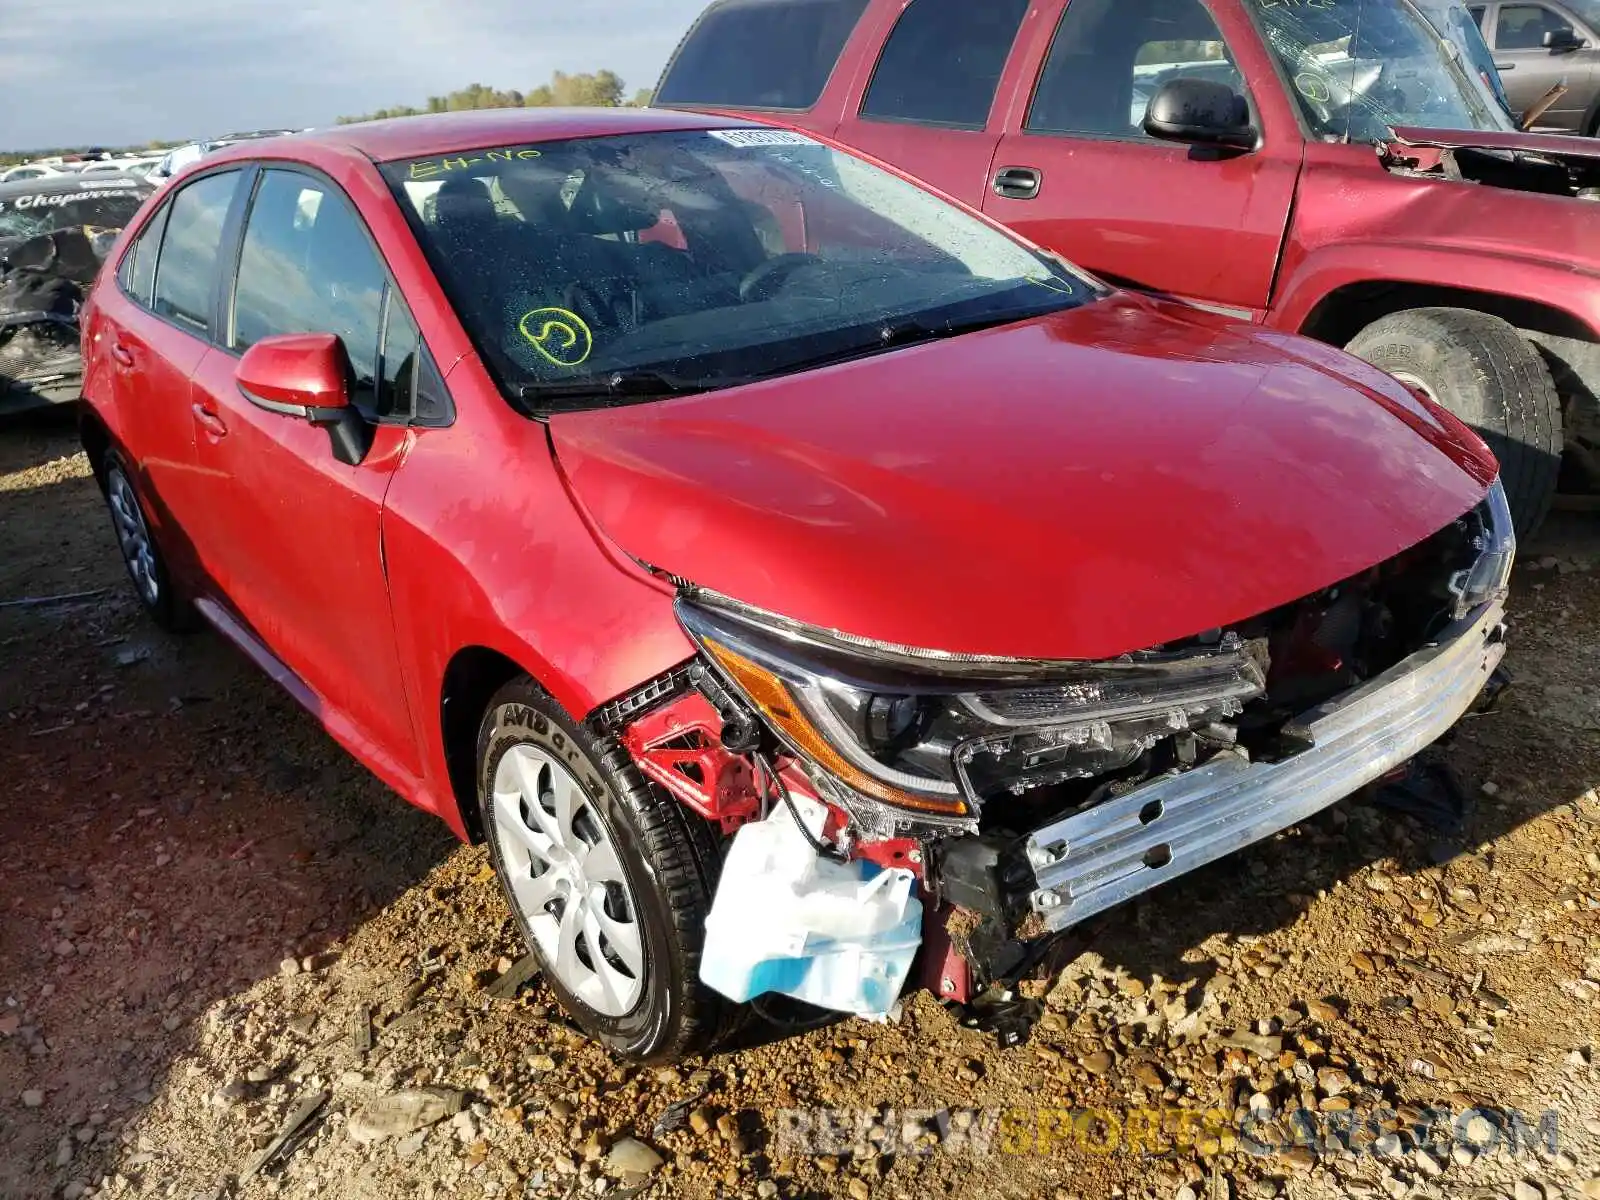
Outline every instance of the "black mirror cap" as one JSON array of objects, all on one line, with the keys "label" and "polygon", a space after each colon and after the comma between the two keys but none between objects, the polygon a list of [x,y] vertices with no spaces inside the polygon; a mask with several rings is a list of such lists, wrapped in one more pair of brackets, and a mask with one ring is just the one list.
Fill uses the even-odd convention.
[{"label": "black mirror cap", "polygon": [[1564,26],[1547,32],[1543,35],[1542,43],[1546,48],[1558,51],[1579,49],[1585,44],[1583,39],[1579,37],[1573,28]]},{"label": "black mirror cap", "polygon": [[1148,136],[1162,140],[1245,150],[1255,149],[1260,137],[1252,122],[1248,102],[1228,85],[1210,80],[1180,77],[1164,83],[1149,101],[1143,127]]}]

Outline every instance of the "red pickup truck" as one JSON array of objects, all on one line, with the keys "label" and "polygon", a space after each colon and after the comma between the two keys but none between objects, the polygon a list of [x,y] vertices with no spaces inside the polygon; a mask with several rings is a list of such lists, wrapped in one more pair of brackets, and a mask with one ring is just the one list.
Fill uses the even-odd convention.
[{"label": "red pickup truck", "polygon": [[1543,521],[1558,487],[1600,491],[1600,484],[1600,165],[1600,142],[1520,133],[1468,8],[1448,0],[718,0],[696,22],[670,61],[654,98],[658,106],[755,115],[831,138],[899,167],[1114,283],[1170,295],[1265,326],[1347,348],[1440,402],[1476,428],[1496,451],[1519,528],[1526,536]]}]

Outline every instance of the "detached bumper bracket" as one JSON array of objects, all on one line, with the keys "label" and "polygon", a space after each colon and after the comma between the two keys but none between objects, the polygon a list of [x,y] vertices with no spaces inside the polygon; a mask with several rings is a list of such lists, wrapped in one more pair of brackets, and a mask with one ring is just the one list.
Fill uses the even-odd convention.
[{"label": "detached bumper bracket", "polygon": [[1052,931],[1065,928],[1310,817],[1386,774],[1444,735],[1472,706],[1504,658],[1504,606],[1498,602],[1485,606],[1444,632],[1439,641],[1356,689],[1295,719],[1286,731],[1308,748],[1283,761],[1253,764],[1238,752],[1225,753],[1190,772],[1157,780],[1119,798],[1035,831],[1027,840],[1026,853],[1037,881],[1030,903]]}]

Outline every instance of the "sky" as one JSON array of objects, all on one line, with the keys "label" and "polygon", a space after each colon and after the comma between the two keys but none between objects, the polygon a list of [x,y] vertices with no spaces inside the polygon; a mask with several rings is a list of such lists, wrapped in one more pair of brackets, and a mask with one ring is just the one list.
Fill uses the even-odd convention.
[{"label": "sky", "polygon": [[154,139],[194,139],[247,129],[328,125],[336,118],[424,100],[475,82],[525,91],[547,81],[554,69],[574,73],[610,68],[625,80],[628,94],[655,84],[666,59],[705,4],[702,0],[383,0],[0,0],[0,150],[89,145],[135,145]]}]

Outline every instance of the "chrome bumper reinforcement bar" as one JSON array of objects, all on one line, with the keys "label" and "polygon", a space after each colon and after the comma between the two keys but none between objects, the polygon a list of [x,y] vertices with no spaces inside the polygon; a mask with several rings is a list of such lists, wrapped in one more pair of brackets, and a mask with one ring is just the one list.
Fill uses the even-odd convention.
[{"label": "chrome bumper reinforcement bar", "polygon": [[1051,930],[1062,929],[1299,822],[1365,786],[1418,753],[1450,729],[1473,704],[1504,656],[1504,606],[1496,601],[1448,629],[1439,641],[1357,688],[1293,720],[1285,732],[1308,748],[1279,762],[1251,764],[1241,752],[1226,752],[1190,772],[1156,780],[1130,793],[1033,832],[1025,847],[1037,881],[1031,902]]}]

